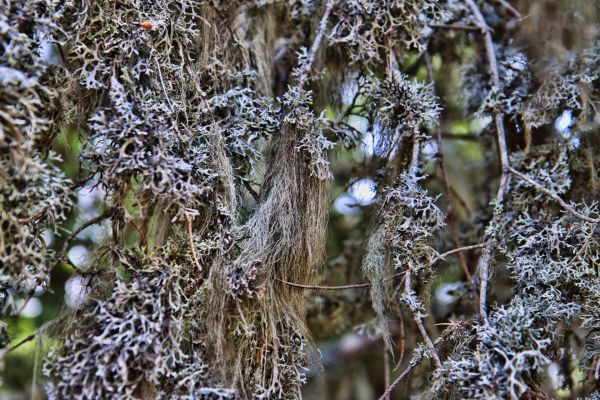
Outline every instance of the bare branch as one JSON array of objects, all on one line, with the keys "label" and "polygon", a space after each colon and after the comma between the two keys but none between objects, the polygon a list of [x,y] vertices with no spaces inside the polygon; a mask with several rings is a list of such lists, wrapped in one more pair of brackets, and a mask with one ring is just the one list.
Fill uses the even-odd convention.
[{"label": "bare branch", "polygon": [[81,232],[87,228],[104,220],[111,217],[116,210],[112,208],[105,211],[100,215],[84,223],[67,237],[60,252],[59,252],[55,261],[53,265],[49,268],[48,273],[49,273],[60,264],[60,263],[65,257],[68,249],[71,243]]},{"label": "bare branch", "polygon": [[26,343],[32,340],[36,337],[37,333],[37,331],[36,331],[23,339],[14,345],[6,348],[6,349],[0,351],[0,359],[4,359],[5,355],[13,351],[21,346]]},{"label": "bare branch", "polygon": [[520,19],[522,18],[522,14],[513,6],[507,1],[505,0],[496,0],[500,5],[506,9],[511,13],[517,18]]},{"label": "bare branch", "polygon": [[[303,284],[299,284],[287,281],[275,277],[276,280],[290,286],[307,289],[320,290],[344,290],[360,288],[366,288],[371,287],[371,283],[363,283],[346,285],[334,286],[307,285]],[[446,252],[436,257],[430,262],[429,266],[433,266],[437,262],[444,259],[448,256],[460,252],[467,251],[484,247],[485,243],[483,244],[477,244],[454,249]],[[394,278],[403,274],[404,273],[397,273],[391,277],[384,280],[384,282],[388,281]]]},{"label": "bare branch", "polygon": [[479,31],[482,29],[479,27],[470,25],[456,24],[439,24],[433,23],[428,25],[432,28],[441,29],[454,30],[475,31]]},{"label": "bare branch", "polygon": [[289,282],[278,278],[274,278],[277,280],[289,286],[307,289],[320,290],[344,290],[360,288],[368,288],[372,285],[369,283],[365,283],[345,285],[335,286],[330,286],[310,285],[300,284]]}]

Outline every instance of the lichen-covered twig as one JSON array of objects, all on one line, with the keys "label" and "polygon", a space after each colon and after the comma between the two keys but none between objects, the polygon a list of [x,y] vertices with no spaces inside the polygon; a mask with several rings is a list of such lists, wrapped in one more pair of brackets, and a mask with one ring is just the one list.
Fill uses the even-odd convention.
[{"label": "lichen-covered twig", "polygon": [[[425,356],[424,353],[416,353],[410,361],[408,366],[404,370],[386,389],[384,393],[377,400],[384,400],[390,396],[394,388],[415,368]],[[444,341],[444,337],[440,335],[432,345],[437,346]]]},{"label": "lichen-covered twig", "polygon": [[558,194],[544,187],[526,175],[509,166],[508,171],[517,176],[523,180],[527,182],[535,188],[540,191],[547,195],[553,199],[567,212],[577,218],[590,223],[596,224],[600,223],[600,218],[593,218],[580,213],[567,204]]},{"label": "lichen-covered twig", "polygon": [[337,0],[328,0],[325,6],[325,9],[319,24],[318,29],[306,60],[299,74],[297,86],[302,87],[308,80],[316,54],[318,51],[326,31],[331,12]]},{"label": "lichen-covered twig", "polygon": [[[479,25],[483,35],[487,59],[493,86],[499,90],[501,86],[497,60],[491,30],[480,10],[474,0],[466,0],[467,4],[471,10]],[[494,112],[494,118],[496,130],[496,135],[501,166],[501,178],[499,187],[496,198],[498,202],[502,201],[504,197],[508,183],[508,170],[509,164],[506,137],[503,119],[503,113],[496,109]]]},{"label": "lichen-covered twig", "polygon": [[[496,130],[496,136],[501,167],[501,173],[500,182],[496,197],[496,202],[501,205],[505,196],[508,184],[508,174],[509,162],[506,138],[502,112],[495,108],[494,111],[494,118]],[[498,66],[491,30],[487,23],[478,6],[474,0],[466,0],[467,4],[471,10],[479,25],[483,34],[489,70],[492,78],[492,83],[495,88],[500,89],[500,78],[498,70]],[[490,237],[488,240],[488,245],[481,258],[479,264],[480,280],[480,313],[483,320],[487,323],[487,308],[486,304],[490,265],[493,257],[494,239]]]},{"label": "lichen-covered twig", "polygon": [[[429,335],[423,324],[423,318],[421,314],[413,307],[409,307],[413,315],[413,319],[418,328],[426,348],[427,348],[430,353],[436,368],[441,368],[442,364],[439,355],[436,350],[434,344]],[[406,276],[405,283],[405,287],[408,292],[412,291],[412,286],[411,288],[412,280],[412,271],[407,271]]]}]

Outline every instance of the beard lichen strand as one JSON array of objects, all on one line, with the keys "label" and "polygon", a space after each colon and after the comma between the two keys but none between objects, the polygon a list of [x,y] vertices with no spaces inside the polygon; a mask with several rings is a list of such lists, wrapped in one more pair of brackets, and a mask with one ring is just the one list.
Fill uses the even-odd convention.
[{"label": "beard lichen strand", "polygon": [[[281,284],[278,279],[303,283],[312,282],[323,259],[329,203],[329,169],[325,153],[329,144],[320,134],[318,122],[314,116],[310,94],[299,88],[293,88],[283,97],[278,133],[274,135],[266,162],[266,171],[258,203],[246,223],[238,221],[235,208],[235,176],[224,171],[219,189],[215,190],[215,197],[222,200],[221,205],[231,213],[229,220],[235,243],[230,250],[218,252],[209,260],[208,277],[202,290],[205,300],[201,318],[205,319],[206,345],[220,362],[212,366],[217,380],[235,389],[238,398],[294,398],[299,396],[300,386],[304,381],[305,349],[309,336],[304,322],[305,306],[305,293]],[[257,20],[270,22],[246,27],[253,57],[262,73],[268,74],[268,70],[260,65],[270,52],[278,28],[273,24],[272,9]],[[217,134],[211,141],[212,158],[218,162],[228,161],[227,155],[218,151],[220,141]],[[268,93],[269,87],[259,80],[258,85]]]},{"label": "beard lichen strand", "polygon": [[[307,153],[298,148],[299,141],[307,135],[316,135],[317,124],[310,118],[311,125],[307,127],[285,122],[278,137],[274,141],[267,163],[267,170],[260,201],[251,217],[240,229],[243,239],[239,256],[229,263],[240,265],[242,269],[258,268],[254,295],[225,300],[217,287],[227,286],[229,282],[223,265],[213,264],[209,280],[213,287],[208,293],[208,320],[214,322],[217,331],[209,340],[219,359],[226,360],[219,369],[226,383],[236,388],[240,397],[269,397],[280,391],[288,396],[298,393],[303,371],[304,355],[303,349],[309,335],[304,322],[305,304],[304,293],[279,283],[277,279],[308,284],[315,276],[323,258],[328,206],[329,180],[320,178],[313,173]],[[231,326],[239,328],[232,332]]]}]

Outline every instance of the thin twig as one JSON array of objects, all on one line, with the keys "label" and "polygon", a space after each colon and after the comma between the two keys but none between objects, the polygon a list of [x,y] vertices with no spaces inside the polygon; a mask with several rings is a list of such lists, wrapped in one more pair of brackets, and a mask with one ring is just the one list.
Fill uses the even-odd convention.
[{"label": "thin twig", "polygon": [[242,178],[242,182],[244,186],[257,203],[260,201],[260,197],[258,193],[253,189],[251,185],[247,180],[243,179]]},{"label": "thin twig", "polygon": [[[444,193],[447,199],[447,211],[451,235],[454,246],[461,248],[462,244],[458,236],[458,232],[456,224],[455,215],[452,204],[452,188],[449,181],[449,175],[444,160],[442,145],[442,132],[440,124],[438,122],[436,129],[436,138],[435,138],[438,148],[438,155],[437,160],[442,173],[442,177],[444,189]],[[472,281],[472,277],[464,254],[461,252],[459,255],[459,260],[467,281],[467,285],[471,293],[475,294],[476,300],[478,301],[475,288]],[[433,90],[435,95],[435,85],[430,54],[426,50],[425,57],[428,79],[433,86]]]},{"label": "thin twig", "polygon": [[24,344],[36,338],[37,335],[45,332],[45,330],[49,325],[61,323],[65,319],[68,314],[63,314],[62,316],[56,319],[51,321],[44,324],[40,327],[34,332],[17,343],[2,350],[0,350],[0,359],[4,358],[6,354],[10,353]]},{"label": "thin twig", "polygon": [[473,134],[460,134],[446,133],[442,133],[442,138],[445,139],[450,140],[454,140],[473,141],[478,142],[482,140],[482,138],[477,135]]},{"label": "thin twig", "polygon": [[49,268],[48,273],[49,273],[59,265],[65,257],[68,249],[71,243],[81,232],[87,228],[104,220],[110,217],[114,214],[115,210],[112,208],[105,211],[98,216],[84,223],[79,227],[75,230],[66,238],[62,248],[57,257],[53,265]]},{"label": "thin twig", "polygon": [[549,196],[559,203],[562,208],[569,213],[575,217],[584,221],[596,224],[600,223],[600,218],[592,218],[580,213],[571,207],[556,193],[544,187],[526,175],[509,166],[508,169],[511,173],[526,181],[527,182],[538,190]]},{"label": "thin twig", "polygon": [[[441,368],[442,364],[439,355],[436,350],[434,345],[425,328],[421,317],[416,310],[410,309],[413,315],[413,319],[417,326],[424,342],[432,357],[436,368]],[[406,271],[406,278],[405,289],[410,292],[412,289],[411,285],[412,279],[412,271]]]},{"label": "thin twig", "polygon": [[[335,286],[328,286],[312,285],[300,284],[287,281],[278,278],[274,278],[279,281],[289,286],[307,289],[320,290],[344,290],[360,288],[367,288],[371,286],[371,283],[364,283],[354,284]],[[464,247],[453,249],[442,254],[436,257],[430,262],[429,267],[433,266],[437,262],[444,259],[448,256],[459,252],[471,250],[481,248],[485,246],[485,244],[476,244],[474,245],[464,246]],[[404,273],[397,273],[381,282],[386,282],[394,278],[403,274]]]},{"label": "thin twig", "polygon": [[[393,389],[415,368],[424,357],[424,354],[420,352],[413,356],[413,357],[404,371],[390,384],[382,395],[377,400],[385,400],[389,396],[390,396]],[[438,345],[445,339],[441,336],[434,342],[434,346]]]},{"label": "thin twig", "polygon": [[13,351],[21,346],[26,343],[32,340],[36,337],[37,333],[37,331],[36,331],[23,339],[19,342],[12,346],[8,347],[0,352],[0,359],[4,358],[5,355]]},{"label": "thin twig", "polygon": [[421,360],[424,357],[420,355],[414,358],[414,364],[412,361],[407,367],[396,379],[392,384],[388,386],[386,390],[383,394],[378,400],[386,400],[390,395],[394,387],[398,385],[402,379],[404,379]]},{"label": "thin twig", "polygon": [[489,275],[490,268],[493,257],[493,251],[495,246],[493,238],[491,238],[486,241],[484,250],[480,258],[478,266],[480,282],[479,299],[479,312],[482,320],[487,326],[488,322],[487,309],[486,303],[488,287]]},{"label": "thin twig", "polygon": [[320,21],[317,33],[314,40],[302,71],[298,79],[298,86],[301,87],[307,82],[309,74],[312,68],[312,65],[316,56],[317,51],[318,51],[323,37],[327,28],[328,20],[336,0],[329,0],[326,5],[323,15]]},{"label": "thin twig", "polygon": [[474,31],[481,31],[480,27],[476,26],[460,24],[439,24],[433,23],[428,25],[430,26],[428,27],[439,29],[455,30]]},{"label": "thin twig", "polygon": [[401,311],[399,314],[400,320],[400,327],[399,334],[400,346],[399,344],[400,353],[398,361],[396,366],[394,367],[393,372],[395,372],[400,366],[404,358],[405,350],[405,329],[403,316]]},{"label": "thin twig", "polygon": [[[494,116],[496,131],[496,136],[501,167],[501,175],[500,182],[496,198],[496,203],[501,204],[505,196],[508,185],[508,173],[509,163],[507,145],[502,112],[496,109],[494,109]],[[474,0],[465,0],[468,5],[482,30],[488,63],[493,86],[498,89],[501,87],[497,61],[492,36],[491,30],[477,5]],[[486,324],[488,323],[486,301],[489,276],[489,269],[495,241],[493,237],[490,237],[487,242],[486,250],[482,256],[479,267],[480,279],[480,313],[483,320]]]},{"label": "thin twig", "polygon": [[439,355],[435,349],[434,344],[427,332],[423,324],[422,319],[417,316],[415,311],[413,318],[419,330],[424,342],[426,347],[427,347],[431,354],[436,368],[441,368],[442,364]]},{"label": "thin twig", "polygon": [[16,317],[20,315],[34,295],[35,293],[35,288],[42,282],[36,279],[36,286],[27,293],[27,296],[23,301],[17,310],[15,310],[12,314],[13,317]]},{"label": "thin twig", "polygon": [[327,286],[313,285],[309,285],[294,283],[277,278],[275,279],[289,286],[307,289],[320,290],[344,290],[360,288],[367,288],[371,286],[371,283],[365,283],[345,285],[335,286]]},{"label": "thin twig", "polygon": [[18,219],[18,222],[21,223],[28,223],[41,217],[44,215],[47,209],[46,206],[39,211],[32,215],[31,216]]},{"label": "thin twig", "polygon": [[[103,220],[112,216],[115,211],[114,209],[109,209],[100,215],[86,222],[74,231],[66,238],[62,248],[52,266],[49,268],[47,273],[49,274],[62,262],[66,255],[71,242],[75,239],[77,235],[90,226],[100,222]],[[19,316],[33,297],[35,293],[35,289],[42,284],[42,280],[36,277],[36,284],[28,293],[26,298],[16,311],[12,313],[12,316]]]},{"label": "thin twig", "polygon": [[127,222],[131,224],[135,229],[136,230],[141,241],[143,246],[147,248],[147,239],[146,234],[141,226],[133,218],[128,221]]},{"label": "thin twig", "polygon": [[479,243],[481,244],[477,244],[465,246],[458,248],[453,249],[446,252],[440,255],[433,259],[429,266],[431,266],[436,263],[436,262],[444,259],[448,256],[453,254],[480,248],[484,247],[486,245],[483,243]]},{"label": "thin twig", "polygon": [[[472,0],[466,0],[467,3],[478,22],[482,31],[490,72],[492,79],[492,85],[499,90],[501,86],[497,61],[491,31],[477,4]],[[502,175],[500,184],[497,195],[497,201],[501,202],[504,197],[506,191],[508,178],[508,169],[509,165],[506,138],[503,120],[503,115],[500,111],[494,110],[496,133],[500,158]]]},{"label": "thin twig", "polygon": [[168,105],[171,112],[173,111],[173,106],[170,98],[168,95],[164,82],[161,70],[160,65],[157,58],[154,58],[159,77],[165,98],[166,102]]},{"label": "thin twig", "polygon": [[456,200],[466,213],[470,216],[473,212],[469,206],[464,198],[452,187],[450,187],[452,196]]},{"label": "thin twig", "polygon": [[357,106],[356,103],[359,97],[360,96],[364,94],[364,93],[361,87],[358,87],[353,97],[351,102],[345,110],[338,116],[334,122],[334,125],[337,125],[343,121],[348,117],[353,114],[354,109],[358,107]]},{"label": "thin twig", "polygon": [[[382,346],[383,347],[383,351],[384,373],[384,385],[386,390],[389,386],[390,384],[390,368],[389,361],[390,363],[388,349],[386,346]],[[390,400],[389,394],[385,399],[386,400]]]},{"label": "thin twig", "polygon": [[595,231],[598,225],[599,224],[595,223],[591,226],[590,232],[591,231],[587,238],[586,238],[584,243],[580,248],[569,264],[577,260],[586,250],[594,236]]},{"label": "thin twig", "polygon": [[187,217],[188,223],[187,228],[188,226],[188,232],[190,248],[191,250],[193,259],[195,264],[199,270],[199,271],[203,271],[197,255],[193,238],[193,229],[192,225],[193,221],[193,217],[189,215]]},{"label": "thin twig", "polygon": [[496,0],[501,6],[505,8],[517,18],[520,19],[522,18],[522,14],[513,6],[505,0]]},{"label": "thin twig", "polygon": [[418,172],[418,164],[420,153],[420,147],[421,143],[419,139],[417,137],[413,137],[413,141],[412,145],[413,145],[412,153],[409,168],[410,173],[416,175]]}]

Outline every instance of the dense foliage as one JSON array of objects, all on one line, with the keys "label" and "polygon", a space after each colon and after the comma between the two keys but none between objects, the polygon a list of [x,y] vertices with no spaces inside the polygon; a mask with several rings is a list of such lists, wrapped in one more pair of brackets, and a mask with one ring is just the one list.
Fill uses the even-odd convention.
[{"label": "dense foliage", "polygon": [[[267,399],[388,397],[436,399],[491,399],[600,398],[600,211],[599,207],[600,47],[597,3],[583,1],[427,0],[254,0],[250,1],[182,0],[0,0],[0,313],[0,355],[7,362],[35,338],[33,396],[40,381],[50,399],[147,399],[250,398]],[[66,305],[30,335],[13,340],[31,302],[61,296],[66,273],[81,283]],[[376,364],[367,394],[345,395],[331,370],[348,362],[352,365]],[[82,263],[69,256],[77,243],[84,244],[89,256]],[[85,194],[96,193],[91,212],[85,212]],[[92,227],[100,229],[86,242],[82,233]],[[319,376],[332,385],[319,388]]]}]

